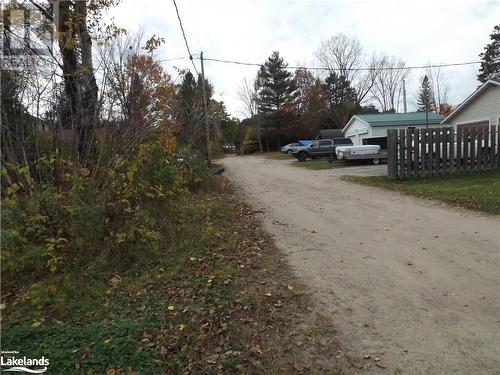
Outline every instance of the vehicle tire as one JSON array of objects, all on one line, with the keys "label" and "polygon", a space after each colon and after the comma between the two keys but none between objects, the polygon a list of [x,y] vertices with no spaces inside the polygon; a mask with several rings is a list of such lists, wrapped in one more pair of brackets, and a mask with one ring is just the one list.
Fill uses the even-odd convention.
[{"label": "vehicle tire", "polygon": [[299,162],[305,162],[307,158],[307,157],[306,153],[302,152],[300,152],[297,157]]},{"label": "vehicle tire", "polygon": [[373,163],[374,165],[378,165],[380,163],[380,159],[379,158],[375,158],[374,160],[373,158]]}]

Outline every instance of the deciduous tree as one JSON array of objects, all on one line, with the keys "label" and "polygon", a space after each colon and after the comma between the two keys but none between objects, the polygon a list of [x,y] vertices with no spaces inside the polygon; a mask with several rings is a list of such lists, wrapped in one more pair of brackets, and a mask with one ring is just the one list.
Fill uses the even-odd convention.
[{"label": "deciduous tree", "polygon": [[379,72],[376,77],[373,87],[371,91],[373,100],[375,100],[382,112],[386,112],[393,111],[397,112],[399,108],[401,97],[403,80],[407,78],[409,71],[405,67],[405,62],[397,57],[382,56],[377,58],[376,57],[375,69]]}]

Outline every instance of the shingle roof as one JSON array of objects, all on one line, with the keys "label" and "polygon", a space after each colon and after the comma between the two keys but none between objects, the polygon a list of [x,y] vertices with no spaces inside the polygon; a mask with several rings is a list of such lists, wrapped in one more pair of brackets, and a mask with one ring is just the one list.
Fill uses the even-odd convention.
[{"label": "shingle roof", "polygon": [[[385,126],[406,124],[410,125],[425,124],[426,120],[426,112],[413,112],[411,113],[401,113],[379,114],[372,114],[356,115],[356,117],[368,123],[373,126]],[[428,115],[428,122],[434,124],[439,123],[445,118],[440,114],[429,112]]]}]

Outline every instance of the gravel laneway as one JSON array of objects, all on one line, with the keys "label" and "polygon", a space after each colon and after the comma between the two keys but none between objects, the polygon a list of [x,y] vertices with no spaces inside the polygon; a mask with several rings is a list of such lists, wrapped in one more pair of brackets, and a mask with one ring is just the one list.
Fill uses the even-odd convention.
[{"label": "gravel laneway", "polygon": [[[261,156],[234,157],[222,159],[231,181],[243,191],[256,210],[263,210],[265,227],[275,236],[277,246],[283,250],[295,272],[314,293],[319,309],[331,316],[338,329],[339,339],[357,364],[371,364],[369,373],[402,374],[500,374],[500,218],[448,207],[439,203],[417,199],[378,189],[350,184],[339,179],[339,170],[308,171],[291,166],[289,161],[267,159]],[[385,370],[376,367],[374,359],[362,359],[368,353],[378,356]]]}]

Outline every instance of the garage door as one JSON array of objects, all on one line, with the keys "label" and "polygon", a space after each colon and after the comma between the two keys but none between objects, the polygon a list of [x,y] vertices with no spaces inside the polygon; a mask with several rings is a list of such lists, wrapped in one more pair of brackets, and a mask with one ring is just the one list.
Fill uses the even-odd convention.
[{"label": "garage door", "polygon": [[489,131],[489,121],[481,121],[477,122],[464,124],[457,124],[457,132],[459,133],[463,131],[463,129],[467,128],[468,129],[479,129]]}]

